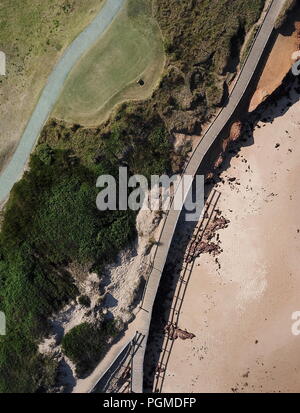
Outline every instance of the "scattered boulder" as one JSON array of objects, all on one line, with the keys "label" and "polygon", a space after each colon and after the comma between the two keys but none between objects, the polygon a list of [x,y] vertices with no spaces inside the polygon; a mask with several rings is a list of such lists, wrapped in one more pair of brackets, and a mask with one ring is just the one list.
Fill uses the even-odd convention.
[{"label": "scattered boulder", "polygon": [[178,338],[182,339],[183,340],[192,339],[196,336],[192,333],[190,333],[186,330],[183,330],[177,327],[176,325],[169,322],[165,327],[164,330],[165,332],[168,336],[170,340],[175,340]]}]

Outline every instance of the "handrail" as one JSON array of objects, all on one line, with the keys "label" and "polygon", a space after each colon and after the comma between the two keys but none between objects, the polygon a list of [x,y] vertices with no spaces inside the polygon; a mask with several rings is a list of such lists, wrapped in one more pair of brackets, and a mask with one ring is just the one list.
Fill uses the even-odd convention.
[{"label": "handrail", "polygon": [[[275,0],[271,0],[263,20],[260,26],[253,39],[253,41],[246,58],[240,69],[239,73],[236,79],[235,78],[235,83],[232,89],[229,94],[229,98],[232,95],[237,85],[239,79],[253,49],[253,47],[259,34],[260,33],[267,16]],[[193,151],[191,156],[185,166],[181,175],[182,178],[189,164],[195,155],[196,151],[204,137],[206,136],[213,126],[215,122],[220,116],[225,109],[227,107],[225,106],[220,110],[202,136],[202,139],[198,143]],[[170,199],[170,208],[167,212],[157,245],[156,246],[156,250],[154,254],[153,261],[155,260],[156,255],[157,251],[162,235],[168,215],[174,200],[174,194]],[[179,184],[176,188],[178,189]]]}]

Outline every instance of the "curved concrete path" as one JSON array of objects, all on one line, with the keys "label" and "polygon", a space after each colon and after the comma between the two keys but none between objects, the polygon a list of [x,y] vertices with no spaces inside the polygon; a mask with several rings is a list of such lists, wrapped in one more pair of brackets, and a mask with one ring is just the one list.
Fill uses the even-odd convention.
[{"label": "curved concrete path", "polygon": [[[227,123],[230,120],[248,87],[250,82],[262,56],[272,32],[277,18],[286,0],[273,0],[250,52],[247,60],[242,69],[234,88],[231,93],[227,106],[221,111],[203,137],[193,154],[185,170],[185,174],[195,176],[200,165],[205,155],[215,140],[220,134]],[[132,386],[133,393],[143,393],[143,366],[146,347],[148,337],[154,302],[171,243],[181,211],[175,211],[171,209],[165,221],[164,226],[155,255],[154,262],[154,267],[149,279],[143,305],[143,309],[139,315],[138,327],[138,331],[144,335],[144,339],[133,359]]]},{"label": "curved concrete path", "polygon": [[7,199],[13,186],[22,176],[25,165],[45,123],[47,120],[62,90],[65,81],[74,66],[80,59],[93,45],[109,26],[114,18],[118,13],[126,0],[107,0],[96,17],[76,39],[71,44],[67,49],[54,68],[41,95],[21,138],[20,142],[11,160],[0,176],[0,205]]}]

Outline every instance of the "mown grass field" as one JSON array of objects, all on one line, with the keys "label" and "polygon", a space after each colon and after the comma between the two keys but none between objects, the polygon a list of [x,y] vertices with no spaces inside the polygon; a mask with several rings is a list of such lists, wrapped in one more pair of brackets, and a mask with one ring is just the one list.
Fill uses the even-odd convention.
[{"label": "mown grass field", "polygon": [[[152,16],[151,0],[129,0],[122,11],[105,34],[81,60],[70,74],[60,99],[54,111],[54,116],[69,122],[74,122],[89,126],[100,124],[109,114],[114,106],[125,100],[138,99],[144,99],[149,96],[157,84],[163,70],[165,61],[163,44],[159,26]],[[145,84],[141,87],[137,82],[141,77]]]},{"label": "mown grass field", "polygon": [[0,7],[0,49],[6,53],[7,59],[7,77],[0,76],[0,122],[1,126],[0,139],[0,171],[9,159],[18,143],[24,128],[37,101],[39,95],[51,71],[59,57],[70,43],[96,15],[103,4],[104,0],[2,0]]}]

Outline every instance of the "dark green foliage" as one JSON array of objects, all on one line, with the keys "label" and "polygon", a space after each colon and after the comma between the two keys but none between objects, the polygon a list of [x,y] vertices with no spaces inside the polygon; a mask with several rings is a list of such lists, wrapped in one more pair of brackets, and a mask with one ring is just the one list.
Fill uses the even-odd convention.
[{"label": "dark green foliage", "polygon": [[81,295],[78,299],[79,304],[86,307],[90,307],[91,302],[89,297],[85,295]]},{"label": "dark green foliage", "polygon": [[35,258],[35,253],[25,241],[18,249],[9,250],[1,246],[0,276],[1,282],[1,311],[5,311],[7,326],[7,335],[1,338],[0,353],[0,392],[33,392],[50,380],[47,359],[37,355],[36,339],[41,338],[41,335],[47,331],[47,317],[52,311],[56,311],[71,298],[75,296],[77,292],[68,275],[63,270],[59,270],[47,261],[41,262]]},{"label": "dark green foliage", "polygon": [[[51,377],[46,359],[37,355],[37,343],[48,330],[47,318],[62,307],[66,302],[79,294],[65,268],[70,263],[82,264],[96,269],[113,259],[135,234],[135,213],[131,211],[99,211],[96,206],[96,198],[99,191],[96,187],[97,177],[101,174],[113,174],[118,179],[118,167],[127,165],[129,174],[140,172],[145,174],[162,173],[168,168],[170,148],[168,135],[157,119],[150,131],[140,125],[141,135],[134,135],[134,125],[128,126],[131,118],[130,110],[125,106],[120,112],[109,133],[100,133],[96,129],[84,130],[79,127],[69,128],[62,123],[51,121],[45,127],[38,145],[30,160],[30,169],[14,187],[5,211],[0,238],[0,289],[1,309],[7,316],[8,334],[0,342],[0,391],[33,392],[50,384]],[[93,359],[99,359],[91,353],[94,341],[90,341],[86,368],[91,368]],[[92,336],[103,344],[110,334],[103,332]],[[84,296],[78,300],[84,305],[90,304]],[[81,372],[85,369],[83,360],[79,368]]]},{"label": "dark green foliage", "polygon": [[62,343],[63,352],[76,364],[76,374],[81,377],[89,373],[95,365],[103,356],[107,348],[108,340],[112,338],[117,334],[117,330],[113,321],[105,321],[100,327],[87,323],[80,324],[67,333],[64,337]]}]

